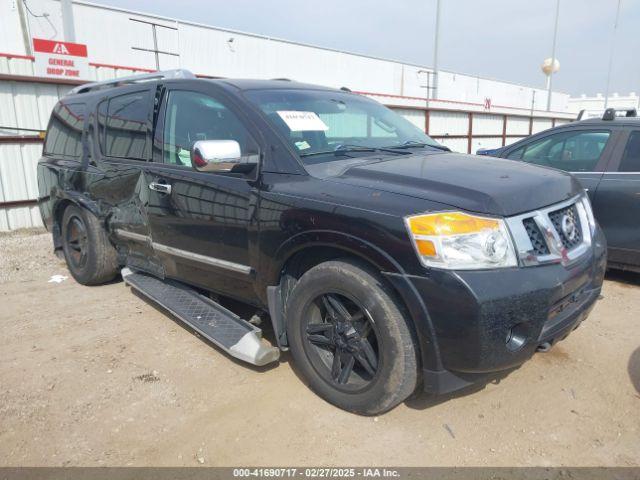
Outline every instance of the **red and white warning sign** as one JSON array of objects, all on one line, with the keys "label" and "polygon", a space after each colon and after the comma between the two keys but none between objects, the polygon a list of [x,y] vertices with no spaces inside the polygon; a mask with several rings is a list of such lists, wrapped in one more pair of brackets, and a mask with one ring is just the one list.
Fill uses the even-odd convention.
[{"label": "red and white warning sign", "polygon": [[86,45],[74,43],[51,40],[47,40],[34,38],[33,42],[35,62],[35,76],[72,79],[89,79],[89,65]]}]

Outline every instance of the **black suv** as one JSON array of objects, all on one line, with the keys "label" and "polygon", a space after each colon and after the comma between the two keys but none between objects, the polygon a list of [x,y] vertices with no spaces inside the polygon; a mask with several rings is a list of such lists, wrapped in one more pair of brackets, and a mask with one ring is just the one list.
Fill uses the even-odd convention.
[{"label": "black suv", "polygon": [[[280,351],[290,349],[298,369],[313,390],[332,403],[355,413],[376,414],[390,409],[420,388],[437,394],[452,391],[520,365],[534,353],[567,336],[588,315],[600,293],[606,260],[606,244],[583,189],[572,175],[518,162],[451,153],[402,117],[374,101],[350,92],[280,80],[202,80],[179,70],[81,86],[59,101],[52,114],[38,171],[41,214],[53,237],[55,250],[64,254],[71,274],[80,284],[93,285],[112,280],[120,270],[125,281],[233,356],[260,366],[278,360]],[[272,326],[276,348],[262,339],[259,324]]]},{"label": "black suv", "polygon": [[589,194],[597,220],[604,230],[608,243],[608,267],[640,271],[640,118],[636,116],[636,109],[622,110],[625,116],[618,116],[615,109],[608,109],[602,117],[574,122],[541,132],[508,146],[493,150],[478,150],[478,154],[518,160],[533,164],[552,167],[571,172],[578,178]]}]

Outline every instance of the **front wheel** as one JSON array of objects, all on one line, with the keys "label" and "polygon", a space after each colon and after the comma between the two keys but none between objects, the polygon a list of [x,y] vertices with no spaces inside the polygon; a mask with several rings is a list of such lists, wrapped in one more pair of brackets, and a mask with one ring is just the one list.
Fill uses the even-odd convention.
[{"label": "front wheel", "polygon": [[389,410],[404,400],[415,390],[418,376],[417,355],[414,336],[403,310],[390,290],[375,273],[357,263],[345,260],[323,263],[309,270],[301,277],[291,293],[286,310],[288,337],[292,354],[297,366],[313,390],[329,402],[346,410],[365,415],[374,415]]}]

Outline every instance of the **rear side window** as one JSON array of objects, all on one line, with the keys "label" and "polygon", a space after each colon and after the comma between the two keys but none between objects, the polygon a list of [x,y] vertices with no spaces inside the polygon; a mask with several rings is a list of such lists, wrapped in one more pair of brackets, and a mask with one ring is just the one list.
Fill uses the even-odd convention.
[{"label": "rear side window", "polygon": [[632,131],[627,142],[623,156],[620,164],[619,171],[624,172],[640,172],[640,131]]},{"label": "rear side window", "polygon": [[104,154],[111,157],[145,160],[149,159],[149,150],[147,130],[148,119],[150,108],[150,91],[142,91],[113,97],[103,102],[98,109],[101,134],[101,146]]},{"label": "rear side window", "polygon": [[82,133],[84,124],[86,105],[83,103],[75,103],[59,102],[54,108],[51,117],[46,137],[44,148],[44,154],[48,155],[61,156],[69,158],[79,158],[82,153]]}]

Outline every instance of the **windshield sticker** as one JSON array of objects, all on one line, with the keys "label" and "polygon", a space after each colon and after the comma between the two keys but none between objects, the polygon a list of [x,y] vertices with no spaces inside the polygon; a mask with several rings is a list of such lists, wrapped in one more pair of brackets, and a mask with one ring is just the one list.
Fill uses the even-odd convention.
[{"label": "windshield sticker", "polygon": [[315,112],[305,111],[277,111],[278,114],[287,125],[291,131],[325,131],[330,129],[318,116]]},{"label": "windshield sticker", "polygon": [[309,143],[308,142],[303,140],[304,141],[301,141],[295,142],[295,146],[299,149],[297,150],[305,150],[311,148]]}]

